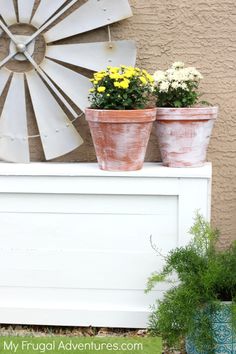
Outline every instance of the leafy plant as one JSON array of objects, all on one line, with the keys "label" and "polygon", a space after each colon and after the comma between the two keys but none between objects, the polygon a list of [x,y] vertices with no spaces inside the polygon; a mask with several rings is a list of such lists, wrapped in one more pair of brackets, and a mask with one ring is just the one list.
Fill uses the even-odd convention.
[{"label": "leafy plant", "polygon": [[184,63],[180,62],[177,62],[172,65],[172,67],[165,71],[161,71],[159,70],[154,73],[155,87],[155,92],[157,100],[156,105],[159,107],[172,107],[177,108],[186,107],[190,107],[197,103],[199,99],[200,95],[198,91],[200,80],[203,78],[200,72],[193,67],[185,67]]},{"label": "leafy plant", "polygon": [[169,278],[174,274],[178,275],[179,282],[165,293],[163,300],[157,302],[153,310],[150,320],[150,329],[152,334],[157,335],[162,335],[163,339],[169,347],[177,347],[182,340],[187,337],[191,338],[198,350],[209,353],[214,353],[215,341],[213,329],[212,315],[221,308],[221,301],[232,301],[232,314],[234,329],[236,333],[236,243],[233,243],[227,250],[221,250],[217,249],[217,243],[220,233],[209,225],[200,214],[196,215],[195,223],[190,232],[193,238],[189,245],[172,250],[165,258],[165,265],[160,273],[154,273],[150,278],[148,282],[147,291],[149,291],[159,282]]},{"label": "leafy plant", "polygon": [[122,110],[143,109],[147,107],[154,85],[154,79],[147,71],[132,67],[120,66],[122,67],[108,67],[107,70],[95,73],[93,79],[90,80],[93,84],[93,88],[90,91],[89,99],[91,103],[91,108],[97,109],[114,110]]}]

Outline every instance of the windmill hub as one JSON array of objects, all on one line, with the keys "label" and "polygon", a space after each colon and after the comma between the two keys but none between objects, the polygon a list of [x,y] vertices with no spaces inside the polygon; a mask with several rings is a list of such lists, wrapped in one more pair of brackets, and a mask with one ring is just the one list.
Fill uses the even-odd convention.
[{"label": "windmill hub", "polygon": [[24,53],[26,50],[26,45],[22,43],[18,43],[17,45],[16,43],[16,48],[19,53]]},{"label": "windmill hub", "polygon": [[30,55],[32,56],[34,52],[35,48],[35,40],[34,40],[30,43],[27,45],[23,44],[28,40],[29,36],[18,35],[16,34],[14,35],[18,42],[16,45],[12,40],[10,43],[9,50],[10,48],[10,53],[17,53],[14,57],[15,60],[20,61],[27,61],[26,56],[25,58],[24,52],[27,50]]}]

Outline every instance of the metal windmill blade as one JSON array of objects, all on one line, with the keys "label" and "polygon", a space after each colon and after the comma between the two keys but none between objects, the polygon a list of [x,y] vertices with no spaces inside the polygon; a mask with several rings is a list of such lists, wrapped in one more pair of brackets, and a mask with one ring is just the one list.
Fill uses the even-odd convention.
[{"label": "metal windmill blade", "polygon": [[36,0],[18,0],[18,10],[19,22],[22,23],[29,23],[31,18],[32,13],[35,1]]},{"label": "metal windmill blade", "polygon": [[26,105],[24,85],[24,74],[20,74],[14,73],[11,81],[9,89],[3,109],[0,121],[0,158],[7,161],[14,162],[23,162],[27,163],[30,161],[29,152],[27,122]]},{"label": "metal windmill blade", "polygon": [[63,91],[80,109],[84,111],[87,106],[89,105],[88,96],[89,89],[92,87],[90,80],[82,75],[69,69],[50,60],[45,59],[41,67],[44,71],[50,78],[54,82],[60,87]]},{"label": "metal windmill blade", "polygon": [[13,0],[0,0],[0,15],[9,26],[16,23],[17,22],[16,15],[15,11],[14,6]]},{"label": "metal windmill blade", "polygon": [[[33,25],[38,28],[43,24],[65,3],[65,0],[50,1],[46,0],[41,0],[36,12],[33,17],[31,22],[32,24]],[[26,0],[21,0],[24,1]]]},{"label": "metal windmill blade", "polygon": [[125,19],[132,16],[132,12],[127,0],[88,0],[85,4],[80,7],[60,22],[47,32],[46,32],[45,36],[47,43],[52,42],[65,38],[93,30]]},{"label": "metal windmill blade", "polygon": [[73,150],[82,144],[82,140],[80,136],[69,120],[64,112],[36,72],[32,71],[26,74],[27,80],[31,97],[38,126],[44,151],[46,159],[50,160],[67,153]]},{"label": "metal windmill blade", "polygon": [[7,70],[3,68],[1,71],[0,80],[0,95],[2,95],[2,93],[6,85],[6,84],[10,77],[10,72]]},{"label": "metal windmill blade", "polygon": [[58,45],[52,45],[47,47],[46,56],[50,58],[74,65],[94,71],[98,71],[108,66],[117,66],[121,65],[134,66],[136,61],[136,47],[134,41],[117,41],[112,43],[107,42],[87,43],[78,44]]},{"label": "metal windmill blade", "polygon": [[[3,68],[12,58],[18,61],[29,61],[35,69],[25,73],[27,83],[46,159],[49,160],[67,153],[81,145],[83,141],[61,107],[61,102],[76,120],[78,118],[78,114],[71,105],[71,101],[83,112],[88,105],[88,92],[92,85],[87,77],[65,66],[67,64],[94,71],[102,70],[109,65],[118,66],[122,64],[134,66],[136,58],[136,49],[134,41],[111,41],[105,42],[53,45],[49,43],[83,33],[105,26],[132,16],[132,12],[128,0],[89,0],[85,3],[71,12],[72,6],[76,4],[79,0],[41,0],[33,15],[35,0],[17,0],[19,25],[23,23],[32,25],[36,28],[34,33],[29,35],[13,34],[8,26],[16,24],[17,20],[13,0],[0,0],[0,37],[3,30],[10,38],[9,54],[0,63],[0,95],[10,76],[10,72]],[[0,158],[10,161],[29,162],[29,152],[26,117],[24,84],[24,74],[13,73],[12,79],[0,120]],[[35,41],[40,36],[45,39],[46,51],[44,59],[38,65],[34,59]],[[11,104],[18,90],[22,91],[17,100],[17,105]],[[15,125],[11,123],[16,120],[17,112],[21,113],[21,117]],[[64,19],[60,20],[63,15],[67,15]]]}]

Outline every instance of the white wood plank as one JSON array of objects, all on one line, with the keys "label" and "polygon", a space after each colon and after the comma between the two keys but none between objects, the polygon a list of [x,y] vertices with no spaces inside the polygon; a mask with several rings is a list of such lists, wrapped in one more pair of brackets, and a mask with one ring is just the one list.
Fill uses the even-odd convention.
[{"label": "white wood plank", "polygon": [[46,159],[49,160],[65,154],[75,149],[84,142],[56,100],[35,71],[30,72],[26,73],[27,80],[31,98],[37,122]]},{"label": "white wood plank", "polygon": [[113,172],[100,170],[96,163],[44,163],[45,162],[26,164],[9,164],[0,162],[0,176],[49,176],[57,178],[61,176],[78,177],[86,176],[89,177],[105,177],[109,180],[111,179],[107,177],[115,177],[118,182],[119,177],[126,177],[128,179],[135,176],[138,181],[141,178],[151,178],[158,182],[160,178],[166,179],[173,178],[186,178],[203,179],[205,178],[210,180],[212,175],[212,163],[205,163],[202,167],[196,168],[173,168],[165,167],[160,163],[144,163],[143,169],[138,171],[129,171],[121,172],[123,171]]},{"label": "white wood plank", "polygon": [[96,308],[96,310],[88,308],[84,309],[50,308],[44,308],[6,307],[0,307],[1,321],[6,324],[18,323],[32,325],[45,325],[68,326],[98,327],[127,328],[146,328],[148,324],[148,320],[150,313],[150,309],[133,309],[133,311],[127,308],[125,309],[107,311],[103,309]]},{"label": "white wood plank", "polygon": [[18,7],[19,21],[21,23],[29,23],[32,15],[33,5],[34,7],[35,0],[18,0],[17,3],[18,3]]},{"label": "white wood plank", "polygon": [[91,215],[93,214],[100,215],[104,214],[109,215],[154,215],[161,217],[175,212],[177,205],[177,196],[131,195],[86,195],[70,195],[66,194],[58,195],[53,194],[49,195],[41,194],[17,194],[5,193],[1,195],[0,212],[0,218],[2,213],[21,213],[28,214],[37,213],[39,218],[41,214],[70,214]]},{"label": "white wood plank", "polygon": [[[88,99],[89,91],[92,87],[92,85],[88,78],[67,68],[52,61],[47,59],[45,59],[41,65],[41,67],[54,83],[56,83],[65,94],[83,111],[90,105]],[[67,52],[70,49],[66,49]]]},{"label": "white wood plank", "polygon": [[[150,241],[150,235],[152,235],[153,241],[162,251],[165,255],[172,248],[176,246],[178,241],[176,211],[174,205],[170,209],[169,213],[156,215],[140,215],[90,214],[60,215],[52,214],[47,215],[23,214],[12,214],[0,213],[0,220],[3,230],[0,236],[1,252],[7,251],[11,250],[13,243],[16,250],[32,249],[40,252],[53,251],[61,252],[62,249],[72,251],[70,249],[96,252],[103,251],[108,252],[115,249],[119,252],[144,252],[153,254]],[[32,220],[32,224],[28,225],[26,220]],[[20,228],[21,232],[17,232]]]},{"label": "white wood plank", "polygon": [[[150,234],[153,234],[153,240],[162,250],[166,254],[169,249],[177,244],[177,222],[176,201],[168,212],[172,210],[171,214],[166,211],[164,215],[104,215],[83,215],[31,214],[1,214],[0,222],[5,232],[0,235],[0,267],[4,266],[6,276],[1,276],[0,284],[11,286],[16,280],[19,287],[24,285],[31,286],[43,286],[66,287],[103,288],[107,286],[111,288],[123,286],[128,288],[144,288],[151,268],[155,269],[162,264],[162,260],[158,261],[156,254],[150,245]],[[92,277],[94,268],[99,270],[94,284]],[[74,271],[85,268],[87,275],[84,280],[84,272]],[[134,275],[138,271],[139,277],[135,280]],[[43,235],[47,235],[47,240],[43,240]],[[61,279],[56,279],[59,271]],[[31,219],[31,226],[26,222]],[[2,284],[3,279],[8,282]],[[119,263],[122,256],[122,264]],[[15,235],[14,240],[11,235]],[[142,259],[141,264],[138,259]]]},{"label": "white wood plank", "polygon": [[[160,270],[163,262],[157,262],[156,254],[141,252],[94,252],[90,250],[86,252],[72,252],[60,250],[60,252],[48,251],[43,252],[31,251],[5,251],[0,253],[1,257],[0,266],[4,271],[0,278],[0,286],[8,287],[13,286],[19,287],[62,288],[111,289],[144,290],[147,284],[147,280],[151,273],[150,270]],[[157,290],[164,290],[162,285],[158,285]]]},{"label": "white wood plank", "polygon": [[100,27],[105,26],[132,16],[132,12],[128,0],[99,0],[101,1],[93,0],[88,0],[87,2],[77,9],[56,25],[52,27],[49,31],[45,33],[45,37],[47,42],[53,42],[65,38],[89,31]]},{"label": "white wood plank", "polygon": [[10,178],[6,176],[2,176],[0,179],[0,192],[20,193],[51,194],[92,194],[96,195],[100,194],[105,195],[109,194],[116,195],[122,194],[127,195],[135,194],[136,195],[179,195],[179,180],[176,178],[165,179],[164,177],[157,180],[154,178],[147,179],[146,182],[150,182],[144,184],[144,180],[133,177],[129,178],[121,177],[123,178],[111,177],[110,178],[104,177],[79,177],[75,178],[67,177],[60,177],[56,178],[49,177],[47,178],[42,176],[33,178],[29,176],[26,176],[19,179],[16,175]]},{"label": "white wood plank", "polygon": [[48,307],[55,308],[89,308],[95,310],[97,306],[101,309],[106,309],[111,311],[118,308],[146,308],[148,311],[150,303],[154,303],[157,297],[160,297],[161,293],[155,290],[148,294],[146,294],[141,290],[132,291],[128,290],[94,289],[74,289],[70,288],[66,289],[58,288],[59,289],[47,288],[0,287],[0,305],[3,306],[3,303],[7,307],[33,307],[38,308]]},{"label": "white wood plank", "polygon": [[[65,0],[55,0],[51,1],[45,0],[41,0],[39,5],[33,17],[31,22],[32,24],[33,25],[38,28],[40,27],[64,4]],[[26,0],[21,0],[24,1]]]},{"label": "white wood plank", "polygon": [[24,83],[24,74],[20,74],[14,73],[4,105],[0,121],[0,158],[7,161],[14,162],[23,162],[27,163],[30,161],[28,139],[27,119],[26,106],[25,92]]},{"label": "white wood plank", "polygon": [[7,24],[7,25],[11,25],[16,23],[17,22],[16,17],[16,15],[14,7],[13,0],[0,0],[0,16],[2,16],[4,20]]},{"label": "white wood plank", "polygon": [[158,291],[146,294],[142,291],[103,290],[71,289],[56,289],[24,288],[0,288],[0,309],[2,322],[7,323],[54,325],[96,326],[101,327],[107,326],[125,328],[145,328],[150,314],[150,304],[163,297],[163,293]]},{"label": "white wood plank", "polygon": [[47,57],[55,59],[94,71],[99,71],[106,68],[108,66],[116,66],[116,67],[121,65],[134,66],[136,61],[136,54],[137,56],[136,46],[134,41],[114,41],[111,47],[109,42],[90,43],[86,43],[65,45],[57,45],[47,46],[46,55]]},{"label": "white wood plank", "polygon": [[210,196],[209,191],[209,181],[206,179],[201,179],[197,180],[191,179],[181,179],[180,184],[179,207],[179,231],[178,242],[179,246],[188,244],[189,240],[189,236],[188,232],[193,224],[196,213],[198,211],[209,221],[209,217],[210,213],[208,212],[210,204],[209,200]]}]

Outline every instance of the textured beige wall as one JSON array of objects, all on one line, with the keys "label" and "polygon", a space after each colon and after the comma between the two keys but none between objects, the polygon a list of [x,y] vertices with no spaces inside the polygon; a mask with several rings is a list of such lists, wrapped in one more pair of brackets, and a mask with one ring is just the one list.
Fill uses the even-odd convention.
[{"label": "textured beige wall", "polygon": [[[209,150],[208,159],[213,162],[213,189],[212,212],[213,223],[219,227],[222,233],[221,242],[222,246],[228,245],[231,240],[236,239],[236,5],[235,0],[131,0],[134,14],[133,18],[113,27],[114,38],[131,38],[137,41],[139,51],[138,64],[143,66],[152,71],[157,68],[164,69],[174,61],[181,60],[188,64],[193,65],[201,70],[205,78],[201,91],[205,93],[204,98],[209,101],[220,106],[220,115],[214,131]],[[152,143],[149,149],[148,158],[156,160],[157,156],[156,146]]]},{"label": "textured beige wall", "polygon": [[[213,187],[212,214],[214,224],[220,228],[222,233],[221,244],[225,247],[232,239],[236,239],[236,117],[235,113],[236,103],[236,13],[235,0],[130,0],[133,9],[134,17],[112,26],[112,34],[114,39],[133,39],[137,42],[138,50],[138,64],[152,72],[156,69],[164,69],[174,61],[181,60],[200,69],[205,77],[201,90],[206,93],[203,98],[220,106],[220,116],[215,128],[210,147],[208,157],[213,163],[214,170]],[[76,124],[85,141],[84,145],[67,155],[55,161],[95,161],[95,155],[88,127],[84,119],[80,119]],[[107,34],[104,29],[100,29],[95,32],[81,36],[76,36],[65,42],[72,43],[98,40],[102,41],[107,39]],[[148,149],[146,161],[160,161],[156,137],[152,134]],[[39,139],[31,140],[31,160],[43,161],[44,157]],[[28,110],[30,135],[38,132],[33,116],[32,106],[28,95]],[[0,43],[0,58],[4,55],[3,51],[4,45]],[[78,0],[79,5],[85,0]],[[80,73],[80,69],[72,68]]]}]

